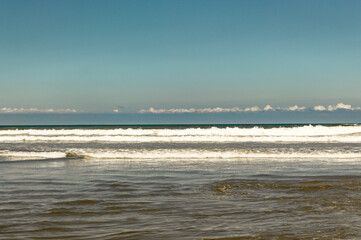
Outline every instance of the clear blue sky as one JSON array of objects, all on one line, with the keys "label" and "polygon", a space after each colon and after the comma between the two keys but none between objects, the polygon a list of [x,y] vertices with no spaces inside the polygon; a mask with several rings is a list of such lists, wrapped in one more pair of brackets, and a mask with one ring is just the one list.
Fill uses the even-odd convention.
[{"label": "clear blue sky", "polygon": [[361,106],[361,1],[340,0],[264,1],[227,0],[223,1],[202,0],[128,1],[102,1],[0,0],[0,107],[70,108],[92,112],[108,112],[120,105],[131,111],[151,107],[159,108],[222,107],[265,105],[270,104],[275,106],[333,104],[340,102]]}]

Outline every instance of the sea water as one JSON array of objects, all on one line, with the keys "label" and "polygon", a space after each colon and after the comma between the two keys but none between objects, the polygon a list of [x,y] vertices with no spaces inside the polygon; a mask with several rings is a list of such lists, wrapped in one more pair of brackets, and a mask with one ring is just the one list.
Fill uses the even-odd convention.
[{"label": "sea water", "polygon": [[361,239],[361,125],[181,125],[159,126],[44,126],[0,127],[0,239]]}]

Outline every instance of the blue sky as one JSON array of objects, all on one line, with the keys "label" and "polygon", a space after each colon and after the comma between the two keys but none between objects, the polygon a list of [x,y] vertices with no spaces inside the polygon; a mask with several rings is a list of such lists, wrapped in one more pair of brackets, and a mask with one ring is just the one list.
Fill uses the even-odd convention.
[{"label": "blue sky", "polygon": [[94,113],[111,112],[119,106],[123,106],[122,111],[133,112],[152,107],[158,109],[180,108],[237,107],[265,106],[269,104],[277,107],[298,106],[334,105],[340,102],[361,107],[361,1],[340,0],[284,1],[213,1],[209,0],[155,1],[102,1],[0,0],[0,108],[69,109]]}]

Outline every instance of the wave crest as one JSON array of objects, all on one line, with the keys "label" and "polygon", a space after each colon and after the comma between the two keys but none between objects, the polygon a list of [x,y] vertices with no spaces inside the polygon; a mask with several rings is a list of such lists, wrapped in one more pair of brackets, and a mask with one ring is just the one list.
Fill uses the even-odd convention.
[{"label": "wave crest", "polygon": [[147,129],[131,128],[103,129],[16,129],[0,130],[0,142],[77,142],[127,142],[131,143],[152,142],[354,142],[358,143],[361,142],[361,125],[337,126],[327,126],[321,125],[315,126],[307,125],[309,126],[285,127],[275,127],[271,128],[255,127],[250,128],[244,127],[230,127],[222,128],[218,127],[204,128],[184,128],[186,129],[172,128]]}]

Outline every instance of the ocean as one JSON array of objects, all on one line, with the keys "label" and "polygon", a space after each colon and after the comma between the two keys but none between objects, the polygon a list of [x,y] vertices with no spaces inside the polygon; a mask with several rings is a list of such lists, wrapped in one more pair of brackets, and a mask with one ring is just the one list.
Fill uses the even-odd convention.
[{"label": "ocean", "polygon": [[361,124],[334,124],[250,125],[155,125],[101,126],[0,126],[0,239],[195,239],[361,239]]}]

